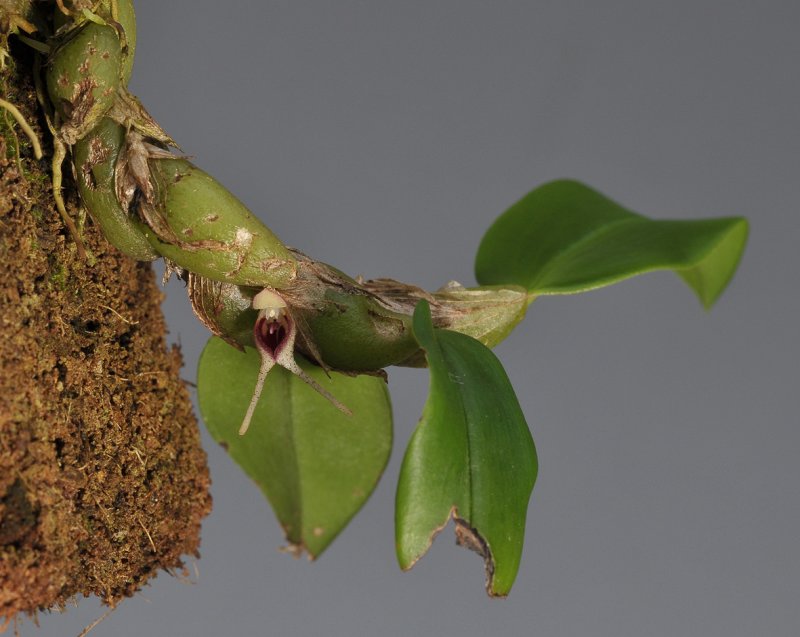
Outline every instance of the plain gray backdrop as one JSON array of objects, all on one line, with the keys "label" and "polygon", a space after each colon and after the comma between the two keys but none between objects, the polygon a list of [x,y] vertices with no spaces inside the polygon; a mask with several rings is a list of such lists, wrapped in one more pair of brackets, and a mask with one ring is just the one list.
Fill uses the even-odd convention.
[{"label": "plain gray backdrop", "polygon": [[[746,215],[753,228],[739,272],[715,309],[706,314],[677,276],[659,272],[584,295],[535,301],[524,324],[496,350],[512,378],[538,447],[541,472],[530,504],[524,555],[518,580],[508,600],[492,601],[484,595],[482,564],[444,532],[413,571],[401,574],[393,556],[393,499],[400,458],[427,396],[426,371],[389,370],[397,434],[391,462],[373,498],[314,565],[279,553],[282,533],[261,493],[204,433],[213,480],[214,511],[203,526],[201,560],[189,559],[191,584],[164,574],[95,629],[99,635],[454,636],[795,636],[800,633],[800,473],[798,248],[800,237],[798,200],[800,8],[797,0],[752,2],[730,0],[611,1],[259,1],[137,0],[139,43],[131,88],[184,150],[255,210],[284,241],[353,275],[388,276],[434,288],[451,279],[473,285],[472,261],[483,231],[510,204],[541,182],[565,176],[581,179],[642,214],[670,218]],[[192,317],[181,285],[171,284],[165,306],[172,340],[182,344],[189,381],[208,333]],[[22,635],[74,635],[104,610],[95,599],[41,618],[42,629],[26,624]]]}]

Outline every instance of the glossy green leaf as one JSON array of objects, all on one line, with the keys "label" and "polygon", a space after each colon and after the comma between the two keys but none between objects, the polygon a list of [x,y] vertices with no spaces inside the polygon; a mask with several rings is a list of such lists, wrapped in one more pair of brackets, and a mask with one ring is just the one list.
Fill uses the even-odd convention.
[{"label": "glossy green leaf", "polygon": [[435,535],[453,518],[458,542],[478,552],[485,559],[487,592],[493,596],[504,596],[509,592],[517,573],[522,551],[527,506],[536,477],[538,465],[534,444],[518,402],[505,371],[491,350],[469,336],[433,327],[429,305],[424,300],[416,307],[413,324],[414,334],[425,351],[430,371],[430,393],[420,422],[411,439],[402,464],[396,500],[396,536],[398,560],[403,569],[411,568],[429,548]]},{"label": "glossy green leaf", "polygon": [[747,239],[748,225],[745,219],[736,217],[681,221],[653,221],[628,210],[594,190],[575,181],[560,180],[545,184],[534,190],[499,217],[483,238],[476,258],[476,277],[481,284],[515,284],[523,286],[533,294],[570,294],[604,286],[644,272],[662,269],[674,270],[692,288],[706,309],[713,304],[731,279],[739,261]]},{"label": "glossy green leaf", "polygon": [[251,348],[242,353],[217,338],[212,338],[202,353],[198,373],[198,394],[201,413],[210,433],[264,492],[284,529],[291,550],[299,552],[304,548],[313,559],[323,551],[361,507],[373,490],[388,461],[392,439],[391,407],[385,380],[374,376],[351,377],[332,372],[330,380],[321,369],[303,361],[299,361],[304,370],[352,411],[352,417],[343,414],[301,380],[277,365],[270,371],[248,432],[242,437],[237,433],[250,399],[259,369],[259,355]]}]

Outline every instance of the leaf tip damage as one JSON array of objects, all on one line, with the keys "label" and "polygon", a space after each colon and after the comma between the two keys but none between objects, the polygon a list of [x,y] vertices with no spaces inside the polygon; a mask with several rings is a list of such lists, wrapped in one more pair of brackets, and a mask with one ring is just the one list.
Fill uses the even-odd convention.
[{"label": "leaf tip damage", "polygon": [[287,544],[279,547],[278,551],[283,554],[287,554],[298,561],[304,555],[309,563],[313,563],[318,559],[320,552],[312,552],[304,542],[296,542],[289,539],[287,531],[286,536]]},{"label": "leaf tip damage", "polygon": [[507,598],[507,591],[500,592],[495,589],[494,572],[495,574],[495,562],[490,548],[487,542],[480,534],[477,529],[471,526],[468,521],[460,517],[454,512],[452,517],[454,522],[454,529],[457,545],[468,549],[476,553],[484,560],[485,576],[485,588],[487,593],[490,597]]},{"label": "leaf tip damage", "polygon": [[430,549],[435,539],[447,526],[451,520],[453,521],[456,544],[478,554],[484,560],[485,578],[485,589],[488,595],[493,598],[506,598],[509,590],[498,590],[495,584],[495,560],[488,542],[475,527],[471,525],[469,521],[459,515],[457,506],[453,506],[442,524],[433,528],[428,535],[424,546],[421,551],[407,555],[403,550],[402,542],[398,542],[397,547],[398,562],[402,571],[406,572],[412,569],[417,563]]}]

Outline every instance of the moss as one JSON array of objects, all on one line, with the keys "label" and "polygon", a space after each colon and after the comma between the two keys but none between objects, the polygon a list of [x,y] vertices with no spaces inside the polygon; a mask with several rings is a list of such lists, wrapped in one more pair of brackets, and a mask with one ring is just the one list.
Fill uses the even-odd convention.
[{"label": "moss", "polygon": [[0,134],[5,140],[5,148],[4,159],[12,159],[16,158],[18,152],[22,152],[19,149],[19,139],[12,124],[13,120],[4,109],[0,118]]},{"label": "moss", "polygon": [[[112,248],[89,221],[84,230],[84,239],[97,261],[92,267],[77,258],[74,244],[62,225],[49,191],[48,159],[36,162],[23,142],[21,149],[23,172],[8,151],[9,128],[0,135],[0,619],[64,605],[78,595],[97,595],[110,605],[134,593],[160,570],[180,567],[182,555],[197,553],[200,522],[210,509],[208,472],[188,394],[180,376],[180,351],[166,347],[164,322],[159,307],[161,297],[150,266],[133,262]],[[15,76],[7,67],[3,77],[9,96],[43,137],[28,69],[22,61]],[[71,183],[64,188],[70,214],[76,215],[77,203]]]},{"label": "moss", "polygon": [[57,289],[62,291],[66,289],[67,282],[69,275],[67,268],[62,263],[57,263],[50,275],[50,283]]}]

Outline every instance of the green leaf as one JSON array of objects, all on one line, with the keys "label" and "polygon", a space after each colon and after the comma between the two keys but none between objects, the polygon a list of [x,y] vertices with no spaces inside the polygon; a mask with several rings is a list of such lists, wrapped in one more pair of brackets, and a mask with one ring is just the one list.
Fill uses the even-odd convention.
[{"label": "green leaf", "polygon": [[485,559],[487,592],[493,596],[504,596],[509,592],[517,573],[522,551],[527,506],[536,477],[538,465],[535,447],[515,394],[499,361],[489,349],[473,338],[459,333],[433,328],[429,305],[423,300],[414,311],[413,332],[426,353],[431,376],[429,397],[420,422],[411,439],[402,464],[396,500],[396,535],[398,560],[402,569],[409,569],[427,552],[435,535],[453,518],[458,543],[478,552]]},{"label": "green leaf", "polygon": [[561,180],[545,184],[532,191],[498,218],[483,238],[476,258],[476,277],[481,284],[515,284],[523,286],[535,295],[576,293],[608,285],[641,273],[662,269],[675,270],[693,290],[706,308],[712,306],[732,277],[742,254],[748,234],[747,220],[737,217],[681,221],[653,221],[626,209],[594,190],[575,181]]},{"label": "green leaf", "polygon": [[295,376],[277,365],[270,372],[248,433],[241,437],[237,433],[251,396],[258,372],[260,359],[256,351],[249,348],[243,354],[217,338],[212,338],[203,351],[198,369],[198,394],[201,413],[210,433],[264,492],[284,530],[292,551],[298,553],[304,548],[313,560],[324,550],[365,502],[377,483],[389,458],[392,440],[391,406],[385,380],[374,376],[347,376],[333,371],[330,380],[323,370],[304,361],[298,361],[306,372],[351,409],[353,416],[346,416]]}]

